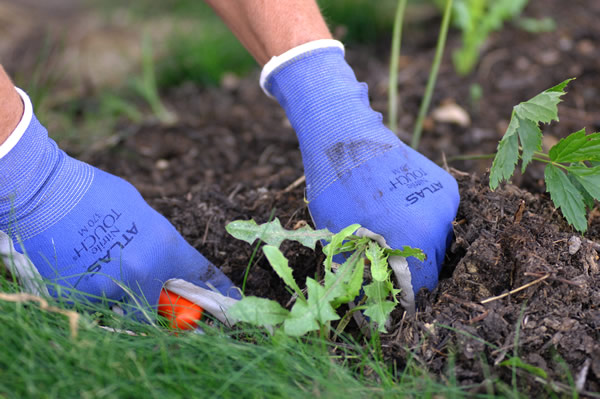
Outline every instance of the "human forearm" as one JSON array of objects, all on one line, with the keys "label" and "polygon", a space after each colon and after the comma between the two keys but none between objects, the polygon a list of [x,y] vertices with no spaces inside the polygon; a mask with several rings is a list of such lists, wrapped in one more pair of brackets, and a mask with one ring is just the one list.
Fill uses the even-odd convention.
[{"label": "human forearm", "polygon": [[1,64],[0,67],[0,144],[4,143],[8,137],[18,124],[23,114],[23,105],[20,97],[16,91],[13,84]]},{"label": "human forearm", "polygon": [[262,67],[271,57],[279,55],[292,48],[310,41],[321,39],[332,39],[331,34],[314,0],[206,0],[209,5],[218,13],[231,30]]}]

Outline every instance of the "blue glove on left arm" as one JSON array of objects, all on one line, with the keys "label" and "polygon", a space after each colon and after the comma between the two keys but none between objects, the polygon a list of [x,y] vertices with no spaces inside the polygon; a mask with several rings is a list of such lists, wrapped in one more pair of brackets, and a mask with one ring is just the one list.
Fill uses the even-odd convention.
[{"label": "blue glove on left arm", "polygon": [[408,257],[408,268],[403,273],[395,270],[402,293],[402,303],[409,312],[415,311],[414,296],[423,286],[431,290],[437,285],[439,273],[452,232],[452,223],[460,201],[456,180],[435,164],[400,141],[382,122],[382,116],[370,108],[366,84],[358,82],[350,66],[346,63],[342,44],[333,40],[320,40],[300,46],[272,59],[263,69],[261,84],[267,94],[274,96],[284,109],[298,136],[305,169],[308,206],[316,226],[336,232],[353,223],[358,223],[373,233],[383,236],[391,248],[398,248],[407,245],[423,249],[428,258],[423,262]]},{"label": "blue glove on left arm", "polygon": [[[204,288],[214,287],[224,295],[239,298],[239,293],[228,278],[188,243],[165,218],[149,206],[134,187],[126,181],[70,157],[59,148],[33,114],[31,103],[25,93],[20,93],[26,108],[21,123],[9,138],[11,149],[0,145],[0,230],[8,235],[19,252],[26,251],[37,270],[45,280],[63,287],[67,291],[74,289],[99,297],[104,296],[113,300],[127,300],[128,296],[122,287],[126,286],[152,306],[156,306],[163,284],[170,279],[182,279]],[[48,290],[56,296],[56,289],[50,286]],[[0,234],[0,241],[7,236]]]}]

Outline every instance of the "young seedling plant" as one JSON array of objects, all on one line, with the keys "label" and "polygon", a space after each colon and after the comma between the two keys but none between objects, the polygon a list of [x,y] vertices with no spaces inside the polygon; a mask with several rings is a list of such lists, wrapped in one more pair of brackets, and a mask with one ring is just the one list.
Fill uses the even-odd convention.
[{"label": "young seedling plant", "polygon": [[[361,294],[361,288],[364,295],[360,305],[355,307],[351,311],[361,311],[377,325],[379,331],[385,331],[385,323],[399,302],[396,298],[400,291],[394,288],[391,270],[388,265],[388,258],[392,256],[415,257],[424,261],[425,255],[421,250],[406,246],[399,250],[383,248],[367,237],[359,237],[353,234],[362,226],[355,223],[335,234],[326,229],[315,230],[307,226],[294,230],[285,230],[277,218],[273,221],[259,226],[253,220],[231,222],[226,227],[227,231],[236,238],[253,244],[258,238],[267,244],[263,246],[263,251],[273,269],[297,297],[290,311],[270,299],[246,296],[229,310],[230,315],[240,321],[269,328],[282,328],[285,333],[292,336],[300,336],[312,331],[328,332],[331,322],[340,319],[336,309],[357,299]],[[324,262],[324,278],[321,282],[307,277],[305,292],[295,280],[286,258],[279,248],[280,244],[286,239],[296,241],[315,251],[317,241],[329,242],[322,248],[326,258]],[[339,254],[346,254],[345,261],[341,264],[335,263],[333,257]],[[365,260],[369,261],[370,265],[367,269]]]},{"label": "young seedling plant", "polygon": [[558,104],[566,86],[572,79],[567,79],[561,83],[514,107],[509,125],[499,144],[490,173],[490,189],[495,190],[501,181],[510,179],[514,172],[517,163],[520,158],[522,173],[532,160],[546,163],[544,176],[547,189],[556,208],[560,208],[567,221],[579,232],[584,233],[587,229],[586,208],[593,209],[595,200],[600,200],[600,132],[586,135],[585,128],[573,133],[562,139],[550,149],[548,153],[542,152],[542,134],[539,124],[558,121]]}]

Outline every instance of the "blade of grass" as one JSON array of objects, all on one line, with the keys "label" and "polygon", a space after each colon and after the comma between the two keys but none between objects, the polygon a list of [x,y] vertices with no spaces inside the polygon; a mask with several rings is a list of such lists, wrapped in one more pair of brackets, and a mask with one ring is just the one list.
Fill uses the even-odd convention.
[{"label": "blade of grass", "polygon": [[398,0],[397,10],[395,16],[392,40],[389,81],[388,98],[389,127],[395,134],[397,131],[398,94],[397,90],[398,70],[398,65],[401,47],[402,31],[405,9],[407,0]]},{"label": "blade of grass", "polygon": [[434,59],[427,84],[423,100],[422,100],[419,112],[415,126],[411,142],[411,147],[417,149],[420,141],[424,120],[429,108],[433,91],[435,86],[444,51],[447,34],[449,26],[453,0],[447,0],[445,8]]}]

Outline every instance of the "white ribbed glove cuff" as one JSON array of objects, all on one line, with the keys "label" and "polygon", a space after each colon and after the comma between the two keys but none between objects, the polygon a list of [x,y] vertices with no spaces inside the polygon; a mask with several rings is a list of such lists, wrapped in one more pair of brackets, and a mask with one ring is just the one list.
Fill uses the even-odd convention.
[{"label": "white ribbed glove cuff", "polygon": [[339,48],[343,51],[345,51],[344,46],[341,42],[333,39],[321,39],[309,42],[308,42],[291,49],[278,56],[272,57],[265,65],[262,70],[260,77],[260,85],[265,94],[271,98],[275,98],[269,92],[266,87],[267,80],[269,76],[273,71],[287,62],[305,53],[318,49],[330,47],[335,47]]}]

